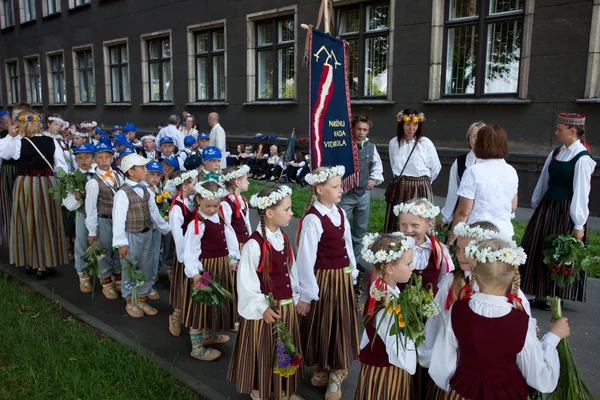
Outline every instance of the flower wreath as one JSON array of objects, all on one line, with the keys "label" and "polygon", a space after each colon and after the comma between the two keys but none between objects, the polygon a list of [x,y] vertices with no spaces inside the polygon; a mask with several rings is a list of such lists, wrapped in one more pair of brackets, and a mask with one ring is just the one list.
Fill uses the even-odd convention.
[{"label": "flower wreath", "polygon": [[221,176],[220,178],[220,182],[222,183],[234,180],[242,177],[250,172],[250,168],[246,165],[242,166],[236,170],[229,173]]},{"label": "flower wreath", "polygon": [[70,125],[71,124],[67,121],[63,121],[61,128],[64,131],[69,131]]},{"label": "flower wreath", "polygon": [[186,172],[175,178],[167,181],[164,186],[174,185],[172,186],[177,187],[182,184],[187,180],[191,178],[196,178],[199,172],[195,169]]},{"label": "flower wreath", "polygon": [[276,204],[280,201],[287,197],[292,195],[292,190],[288,186],[282,185],[277,191],[273,192],[267,196],[259,196],[258,194],[254,194],[250,199],[250,205],[255,208],[263,210]]},{"label": "flower wreath", "polygon": [[156,141],[156,137],[152,135],[145,135],[147,136],[144,136],[139,140],[143,143],[145,140],[149,140]]},{"label": "flower wreath", "polygon": [[88,134],[87,133],[83,133],[78,131],[75,131],[71,133],[73,134],[73,135],[84,138],[88,138]]},{"label": "flower wreath", "polygon": [[200,195],[203,199],[208,200],[215,200],[220,199],[225,196],[227,192],[226,192],[225,188],[220,185],[217,191],[213,192],[203,187],[202,184],[205,182],[200,182],[202,183],[197,183],[194,188],[196,193]]},{"label": "flower wreath", "polygon": [[500,233],[487,229],[485,229],[479,226],[471,227],[464,222],[456,224],[453,231],[457,237],[464,237],[476,240],[478,241],[494,239],[508,240],[508,238]]},{"label": "flower wreath", "polygon": [[330,179],[338,176],[343,177],[345,173],[345,168],[342,164],[337,166],[333,166],[317,174],[310,173],[305,176],[305,181],[311,186],[325,182]]},{"label": "flower wreath", "polygon": [[525,264],[527,257],[522,247],[517,247],[515,242],[511,242],[511,247],[507,247],[495,250],[489,247],[479,248],[480,242],[473,241],[466,247],[465,251],[467,256],[475,260],[479,263],[489,263],[498,261],[506,263],[516,267]]},{"label": "flower wreath", "polygon": [[397,122],[405,122],[420,123],[425,121],[425,118],[424,113],[414,114],[404,114],[401,110],[397,115]]},{"label": "flower wreath", "polygon": [[28,116],[23,115],[17,116],[15,117],[15,121],[25,122],[26,121],[40,121],[40,116],[37,114],[26,115]]},{"label": "flower wreath", "polygon": [[93,129],[97,127],[97,122],[95,121],[93,121],[89,123],[84,123],[80,124],[80,127],[83,129]]},{"label": "flower wreath", "polygon": [[427,205],[421,205],[414,203],[402,203],[398,204],[393,207],[393,211],[396,216],[398,216],[402,213],[409,213],[423,218],[430,219],[435,219],[440,212],[440,208],[434,205],[427,201]]},{"label": "flower wreath", "polygon": [[50,122],[51,121],[58,121],[60,123],[61,127],[63,126],[65,122],[62,118],[58,117],[51,117],[53,116],[49,117],[46,119]]},{"label": "flower wreath", "polygon": [[361,254],[364,260],[372,264],[379,263],[390,263],[399,258],[400,258],[405,251],[414,247],[415,243],[414,239],[406,236],[400,232],[394,232],[390,234],[399,238],[399,243],[390,243],[390,245],[393,249],[388,251],[380,250],[374,253],[371,248],[376,239],[380,237],[380,233],[369,233],[364,236],[362,243],[363,247]]}]

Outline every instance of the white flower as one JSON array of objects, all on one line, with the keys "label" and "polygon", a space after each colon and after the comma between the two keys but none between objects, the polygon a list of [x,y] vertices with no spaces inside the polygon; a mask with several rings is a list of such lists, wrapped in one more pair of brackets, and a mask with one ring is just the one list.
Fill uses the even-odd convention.
[{"label": "white flower", "polygon": [[363,247],[361,254],[364,260],[372,264],[379,263],[390,263],[401,257],[406,250],[413,248],[415,244],[414,239],[406,237],[400,232],[395,232],[391,234],[400,238],[401,247],[397,247],[397,243],[390,243],[390,247],[394,247],[394,249],[388,251],[380,250],[374,253],[371,247],[376,240],[380,235],[377,233],[369,233],[364,236],[362,241]]},{"label": "white flower", "polygon": [[465,223],[461,222],[454,227],[454,234],[458,237],[464,237],[480,241],[484,240],[497,239],[508,241],[511,239],[504,234],[490,230],[484,229],[479,226],[471,227]]},{"label": "white flower", "polygon": [[428,219],[435,219],[440,212],[440,208],[428,202],[426,206],[422,205],[418,205],[413,203],[402,203],[398,204],[393,207],[393,211],[396,216],[398,216],[403,213],[409,213],[413,215]]},{"label": "white flower", "polygon": [[257,208],[263,210],[276,204],[284,198],[292,195],[292,190],[287,186],[284,185],[279,187],[277,191],[273,192],[268,196],[261,197],[257,194],[255,194],[251,197],[249,202],[252,207]]},{"label": "white flower", "polygon": [[317,184],[325,182],[330,179],[337,176],[343,177],[345,173],[345,166],[341,165],[331,167],[324,171],[322,171],[318,174],[312,174],[310,173],[306,175],[304,179],[309,185],[313,186]]},{"label": "white flower", "polygon": [[225,188],[220,185],[217,191],[213,192],[209,190],[208,190],[202,186],[202,183],[197,183],[194,188],[196,192],[196,194],[199,194],[203,199],[210,200],[215,200],[220,199],[225,196],[227,192],[226,192]]},{"label": "white flower", "polygon": [[168,186],[172,185],[176,187],[184,183],[187,179],[192,178],[196,178],[199,172],[195,169],[186,172],[175,178],[167,181],[164,186]]},{"label": "white flower", "polygon": [[513,266],[519,266],[524,264],[527,258],[523,248],[516,246],[516,243],[512,242],[510,247],[506,247],[495,251],[491,248],[487,247],[479,249],[480,242],[476,241],[472,241],[465,249],[466,255],[480,263],[489,263],[498,261],[506,263]]},{"label": "white flower", "polygon": [[242,177],[250,172],[250,168],[246,165],[243,165],[236,170],[228,174],[226,174],[220,177],[220,182],[224,183],[225,182],[231,181]]}]

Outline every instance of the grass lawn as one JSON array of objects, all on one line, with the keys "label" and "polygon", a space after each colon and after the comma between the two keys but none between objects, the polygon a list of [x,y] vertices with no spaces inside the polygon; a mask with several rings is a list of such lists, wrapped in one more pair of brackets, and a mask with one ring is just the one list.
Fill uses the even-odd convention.
[{"label": "grass lawn", "polygon": [[[368,232],[382,232],[384,227],[386,204],[383,199],[372,198],[371,203],[371,211],[369,219]],[[588,236],[588,249],[591,256],[595,257],[597,261],[589,272],[589,275],[593,277],[600,277],[600,232],[596,231],[591,231]],[[309,188],[301,188],[299,185],[289,184],[293,191],[292,200],[292,207],[295,217],[300,218],[307,202],[309,197]],[[514,221],[515,236],[514,237],[516,242],[520,244],[527,225],[525,222]],[[253,194],[261,190],[261,188],[267,185],[272,185],[255,181],[251,181],[248,193],[244,194],[249,198]]]},{"label": "grass lawn", "polygon": [[7,399],[160,399],[199,399],[199,396],[147,359],[81,323],[73,317],[60,312],[59,303],[53,303],[17,281],[0,274],[0,351],[0,399]]}]

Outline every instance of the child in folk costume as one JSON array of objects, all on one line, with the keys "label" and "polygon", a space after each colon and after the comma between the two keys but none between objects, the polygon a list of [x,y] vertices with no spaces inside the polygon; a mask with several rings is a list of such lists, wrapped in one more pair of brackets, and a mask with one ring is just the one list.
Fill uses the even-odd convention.
[{"label": "child in folk costume", "polygon": [[[403,233],[396,233],[371,236],[374,240],[370,246],[364,245],[361,253],[366,261],[373,263],[378,277],[371,286],[367,300],[367,312],[365,316],[365,329],[362,335],[360,357],[362,365],[354,400],[412,399],[412,375],[416,372],[417,354],[414,343],[401,334],[391,335],[392,318],[396,318],[396,314],[388,312],[385,306],[385,302],[390,294],[397,296],[400,292],[397,284],[409,282],[413,268],[412,262],[413,256],[414,239],[406,237]],[[373,316],[376,303],[384,306]]]},{"label": "child in folk costume", "polygon": [[[85,211],[85,194],[78,190],[74,193],[68,193],[67,197],[61,201],[67,210],[76,212],[75,217],[75,243],[74,247],[75,263],[75,268],[79,277],[79,286],[82,293],[89,293],[93,290],[90,276],[83,271],[87,268],[87,263],[83,260],[83,256],[89,245],[87,238],[88,232],[85,223],[86,216]],[[88,180],[95,175],[93,163],[95,148],[92,144],[85,144],[73,150],[74,156],[78,166],[79,171],[86,175]]]},{"label": "child in folk costume", "polygon": [[[162,167],[158,161],[154,160],[147,163],[146,165],[147,173],[144,183],[155,197],[162,195],[160,185],[164,171]],[[153,275],[151,281],[156,283],[160,260],[161,245],[163,236],[155,225],[153,228],[152,240],[152,244],[151,248],[153,253],[153,259],[152,263],[153,269]],[[148,290],[147,298],[151,300],[159,300],[160,296],[153,286]]]},{"label": "child in folk costume", "polygon": [[[553,393],[558,381],[560,365],[556,347],[560,340],[569,336],[570,331],[566,318],[561,318],[550,325],[550,331],[539,341],[536,336],[535,322],[523,309],[518,297],[520,279],[518,269],[526,257],[524,252],[510,243],[499,239],[470,243],[466,249],[466,254],[477,262],[472,274],[470,299],[458,300],[451,306],[449,321],[436,339],[429,373],[437,385],[447,391],[452,391],[449,398],[478,400],[497,399],[528,399],[528,385],[544,393]],[[473,289],[476,282],[481,291],[477,294]],[[512,283],[512,292],[507,298],[506,293]]]},{"label": "child in folk costume", "polygon": [[[358,320],[354,287],[358,273],[352,245],[350,226],[344,211],[335,204],[340,202],[343,191],[341,183],[346,169],[342,166],[318,168],[306,176],[306,182],[312,186],[311,193],[300,227],[298,251],[298,263],[301,299],[297,308],[299,314],[305,316],[301,321],[301,328],[305,365],[315,368],[311,381],[314,386],[321,387],[327,386],[326,399],[341,399],[341,384],[348,374],[347,369],[352,362],[358,358],[359,347]],[[310,207],[315,196],[314,206]]]},{"label": "child in folk costume", "polygon": [[123,270],[123,282],[121,286],[122,295],[126,302],[126,313],[133,318],[140,318],[146,315],[154,316],[159,312],[147,303],[146,297],[153,282],[153,253],[151,247],[152,243],[153,225],[157,227],[161,233],[165,234],[169,232],[169,225],[160,214],[153,194],[142,181],[145,179],[147,172],[146,167],[147,159],[136,154],[125,156],[122,162],[122,170],[127,176],[126,180],[114,197],[113,214],[113,227],[112,246],[117,248],[123,265],[127,259],[136,263],[135,268],[144,272],[145,276],[144,281],[139,290],[139,299],[137,304],[133,303],[130,285],[131,279]]},{"label": "child in folk costume", "polygon": [[[252,206],[257,208],[261,221],[243,249],[239,269],[240,278],[238,282],[238,309],[242,318],[239,332],[229,366],[228,379],[236,384],[236,390],[241,393],[248,394],[255,400],[264,400],[274,394],[274,398],[301,399],[297,394],[291,394],[298,390],[303,374],[302,366],[293,374],[286,378],[274,372],[277,365],[277,337],[272,324],[277,320],[281,320],[292,336],[292,341],[298,350],[300,346],[299,326],[296,306],[300,297],[298,279],[298,273],[290,241],[280,228],[288,226],[293,215],[291,208],[291,189],[286,186],[264,188],[250,200]],[[278,306],[277,312],[270,307],[267,297],[270,293]]]},{"label": "child in folk costume", "polygon": [[147,135],[140,138],[143,147],[137,148],[138,154],[152,161],[160,159],[160,153],[156,149],[156,140],[155,136],[151,135]]},{"label": "child in folk costume", "polygon": [[186,296],[182,291],[187,279],[184,270],[184,250],[185,234],[189,224],[193,218],[194,212],[194,205],[190,198],[193,193],[198,173],[195,169],[191,171],[179,171],[175,173],[172,180],[165,185],[175,187],[177,191],[170,206],[169,217],[169,222],[175,246],[176,256],[170,284],[170,292],[169,301],[174,310],[173,314],[169,315],[169,330],[172,335],[179,336],[181,332],[181,315]]},{"label": "child in folk costume", "polygon": [[[230,225],[234,230],[241,249],[248,240],[252,230],[251,231],[249,212],[247,201],[241,193],[246,192],[249,186],[248,174],[249,172],[249,167],[245,165],[238,167],[229,167],[223,170],[223,175],[219,178],[229,193],[223,197],[220,208],[222,214],[226,224]],[[233,316],[234,326],[233,331],[238,331],[239,325],[237,312]],[[234,287],[237,287],[237,270],[231,270]]]},{"label": "child in folk costume", "polygon": [[95,175],[86,184],[85,210],[86,216],[86,227],[88,231],[88,241],[90,245],[96,241],[106,250],[106,256],[99,261],[102,276],[101,282],[103,287],[102,292],[107,299],[117,299],[121,288],[121,267],[117,252],[113,251],[112,241],[113,231],[113,210],[114,196],[125,180],[110,167],[114,158],[112,145],[101,144],[96,147],[94,161],[97,165]]},{"label": "child in folk costume", "polygon": [[191,356],[204,361],[212,361],[218,358],[221,354],[218,350],[208,347],[212,344],[218,344],[228,342],[230,336],[215,334],[219,331],[230,330],[232,326],[232,316],[234,305],[230,302],[226,302],[227,309],[195,303],[191,298],[190,291],[199,281],[203,271],[209,274],[213,278],[218,279],[231,294],[235,290],[231,276],[231,269],[237,269],[240,257],[239,245],[234,231],[229,225],[225,224],[218,211],[222,197],[226,194],[225,189],[216,182],[210,181],[196,184],[194,202],[197,209],[193,221],[189,224],[185,235],[184,270],[187,279],[181,290],[185,296],[183,315],[183,325],[190,328],[190,337],[192,344]]},{"label": "child in folk costume", "polygon": [[10,223],[10,240],[9,244],[10,262],[18,267],[25,266],[31,272],[37,270],[38,279],[43,279],[54,274],[50,268],[66,264],[68,256],[63,219],[63,212],[59,201],[54,199],[47,191],[57,184],[53,174],[60,168],[68,170],[61,147],[55,140],[42,134],[39,114],[29,111],[23,111],[16,115],[7,136],[0,140],[0,157],[4,160],[12,159],[17,160],[17,177],[14,184],[12,209]]}]

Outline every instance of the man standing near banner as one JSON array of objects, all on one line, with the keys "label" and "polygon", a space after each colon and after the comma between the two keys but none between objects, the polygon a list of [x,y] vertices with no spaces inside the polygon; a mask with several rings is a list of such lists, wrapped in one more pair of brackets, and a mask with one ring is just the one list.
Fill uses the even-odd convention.
[{"label": "man standing near banner", "polygon": [[[371,190],[375,186],[383,183],[383,167],[381,159],[374,144],[368,141],[368,135],[372,126],[372,120],[368,115],[360,114],[354,117],[352,124],[353,134],[356,144],[358,152],[359,168],[359,182],[358,186],[344,194],[339,205],[346,213],[351,222],[351,229],[353,246],[355,257],[358,261],[361,253],[361,242],[367,231],[370,210]],[[357,268],[364,273],[364,268],[358,263]]]}]

